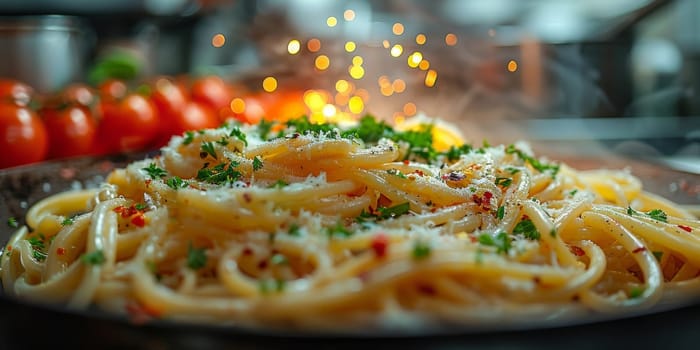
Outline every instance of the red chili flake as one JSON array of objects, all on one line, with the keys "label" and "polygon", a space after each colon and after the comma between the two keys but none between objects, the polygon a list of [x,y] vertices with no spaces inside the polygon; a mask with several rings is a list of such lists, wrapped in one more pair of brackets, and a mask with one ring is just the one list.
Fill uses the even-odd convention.
[{"label": "red chili flake", "polygon": [[631,252],[634,253],[638,253],[646,250],[646,247],[639,247],[635,249]]},{"label": "red chili flake", "polygon": [[403,164],[405,165],[409,165],[410,164],[409,160],[403,160]]},{"label": "red chili flake", "polygon": [[483,196],[479,196],[475,194],[473,195],[472,196],[472,200],[484,210],[488,211],[491,207],[491,199],[493,198],[493,194],[491,192],[487,191],[485,192],[484,192]]},{"label": "red chili flake", "polygon": [[388,246],[390,242],[388,236],[383,233],[379,233],[373,237],[371,244],[372,249],[377,257],[381,258],[385,257],[387,252]]},{"label": "red chili flake", "polygon": [[130,317],[130,320],[135,324],[143,324],[151,320],[160,316],[160,312],[154,309],[144,305],[136,301],[130,301],[125,304],[126,311]]},{"label": "red chili flake", "polygon": [[148,187],[149,187],[152,181],[152,179],[147,179],[145,182],[145,186]]},{"label": "red chili flake", "polygon": [[424,172],[418,169],[417,169],[413,171],[415,172],[414,173],[422,177],[425,176]]},{"label": "red chili flake", "polygon": [[243,199],[244,199],[246,203],[250,203],[252,200],[252,195],[249,193],[244,193],[243,195]]},{"label": "red chili flake", "polygon": [[145,221],[145,217],[143,214],[139,214],[132,217],[131,222],[135,225],[139,227],[144,227],[146,222]]},{"label": "red chili flake", "polygon": [[418,291],[423,294],[432,296],[436,294],[437,292],[433,286],[425,284],[418,284],[417,287]]},{"label": "red chili flake", "polygon": [[61,256],[65,254],[65,248],[61,247],[58,247],[56,251],[57,255]]},{"label": "red chili flake", "polygon": [[125,208],[121,205],[116,207],[112,210],[117,213],[121,213],[123,212]]},{"label": "red chili flake", "polygon": [[687,232],[692,232],[692,228],[688,226],[682,225],[678,225],[678,227]]},{"label": "red chili flake", "polygon": [[244,255],[252,255],[253,252],[251,248],[247,247],[242,251],[243,256]]},{"label": "red chili flake", "polygon": [[577,256],[581,256],[585,255],[585,254],[584,250],[579,247],[575,246],[569,246],[570,250],[573,254]]},{"label": "red chili flake", "polygon": [[268,264],[267,260],[261,260],[258,264],[258,268],[261,269],[266,269],[268,265]]}]

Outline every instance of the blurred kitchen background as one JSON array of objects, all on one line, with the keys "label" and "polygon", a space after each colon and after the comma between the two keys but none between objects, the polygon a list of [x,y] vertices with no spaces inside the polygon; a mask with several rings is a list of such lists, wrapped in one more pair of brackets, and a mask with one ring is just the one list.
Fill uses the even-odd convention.
[{"label": "blurred kitchen background", "polygon": [[[117,51],[129,57],[138,76],[214,73],[260,90],[266,77],[275,77],[276,89],[323,89],[339,109],[368,112],[395,122],[423,114],[456,122],[472,142],[510,142],[515,138],[527,138],[554,151],[595,152],[602,150],[661,161],[683,171],[700,171],[700,0],[436,0],[432,1],[404,0],[374,1],[342,0],[1,0],[0,5],[0,75],[21,79],[46,92],[71,82],[90,80],[96,62]],[[350,105],[352,95],[361,98],[361,107]]]}]

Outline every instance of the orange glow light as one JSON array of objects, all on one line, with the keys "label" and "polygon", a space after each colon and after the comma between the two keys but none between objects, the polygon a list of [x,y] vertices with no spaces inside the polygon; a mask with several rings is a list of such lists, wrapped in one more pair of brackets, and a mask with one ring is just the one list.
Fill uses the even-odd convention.
[{"label": "orange glow light", "polygon": [[225,36],[222,34],[217,34],[212,37],[212,46],[218,48],[222,47],[225,43]]},{"label": "orange glow light", "polygon": [[392,86],[393,90],[397,93],[401,93],[405,91],[406,87],[406,84],[404,80],[400,79],[396,79],[392,84]]},{"label": "orange glow light", "polygon": [[417,111],[417,108],[415,104],[411,102],[409,102],[405,104],[403,108],[403,111],[405,115],[410,116],[415,115]]},{"label": "orange glow light", "polygon": [[457,44],[457,40],[458,40],[456,35],[452,33],[448,33],[445,37],[445,43],[449,46],[453,46]]},{"label": "orange glow light", "polygon": [[270,76],[263,79],[262,85],[263,89],[267,92],[272,92],[276,90],[278,85],[277,80],[273,77]]},{"label": "orange glow light", "polygon": [[516,61],[514,60],[510,60],[507,65],[507,69],[509,72],[513,72],[517,71],[518,67],[518,65]]},{"label": "orange glow light", "polygon": [[340,93],[345,93],[349,92],[350,88],[350,85],[348,81],[343,79],[341,79],[336,82],[335,87],[336,91]]},{"label": "orange glow light", "polygon": [[430,63],[429,61],[424,59],[420,62],[419,67],[420,69],[425,71],[425,70],[429,69],[430,65]]},{"label": "orange glow light", "polygon": [[321,43],[319,39],[315,38],[311,38],[307,43],[307,47],[310,52],[315,52],[319,51],[321,47]]},{"label": "orange glow light", "polygon": [[343,16],[346,21],[353,21],[355,18],[355,13],[353,10],[349,9],[344,11],[344,15]]},{"label": "orange glow light", "polygon": [[415,40],[418,45],[422,45],[426,43],[427,39],[425,35],[423,34],[418,34],[415,39]]},{"label": "orange glow light", "polygon": [[402,35],[404,32],[404,28],[403,24],[399,23],[395,23],[392,28],[392,32],[396,35]]},{"label": "orange glow light", "polygon": [[425,86],[429,87],[433,87],[435,85],[437,78],[437,73],[436,71],[431,69],[426,73],[425,80]]},{"label": "orange glow light", "polygon": [[327,70],[330,64],[330,59],[325,55],[320,55],[316,57],[315,62],[315,67],[319,70]]},{"label": "orange glow light", "polygon": [[327,99],[325,95],[319,91],[311,90],[307,90],[304,95],[304,103],[308,106],[311,111],[320,111],[326,103]]},{"label": "orange glow light", "polygon": [[241,114],[245,111],[246,105],[244,100],[240,98],[235,98],[230,102],[230,107],[233,112],[237,114]]}]

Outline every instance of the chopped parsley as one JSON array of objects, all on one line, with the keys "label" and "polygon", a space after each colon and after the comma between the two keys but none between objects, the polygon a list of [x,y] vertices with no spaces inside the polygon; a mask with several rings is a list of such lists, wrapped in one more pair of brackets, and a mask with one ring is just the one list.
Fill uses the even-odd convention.
[{"label": "chopped parsley", "polygon": [[184,135],[183,141],[182,144],[184,145],[188,145],[193,142],[194,138],[195,135],[193,131],[186,131]]},{"label": "chopped parsley", "polygon": [[144,203],[136,203],[134,206],[135,209],[139,211],[143,211],[147,209],[148,207],[148,205]]},{"label": "chopped parsley", "polygon": [[560,166],[555,164],[546,164],[541,162],[537,159],[530,156],[521,150],[517,149],[512,143],[506,147],[505,153],[510,154],[515,154],[525,162],[531,165],[532,167],[540,172],[544,172],[549,171],[553,178],[559,170]]},{"label": "chopped parsley", "polygon": [[537,230],[533,222],[529,219],[523,219],[514,227],[513,232],[515,234],[523,234],[527,239],[534,240],[540,240],[540,234]]},{"label": "chopped parsley", "polygon": [[255,156],[253,159],[252,166],[253,164],[253,170],[255,171],[260,170],[263,166],[263,162],[261,157],[259,156]]},{"label": "chopped parsley", "polygon": [[106,260],[106,259],[102,250],[97,250],[90,253],[84,254],[80,257],[80,259],[84,264],[93,265],[99,265],[103,264]]},{"label": "chopped parsley", "polygon": [[207,155],[211,156],[212,158],[217,159],[217,156],[216,151],[212,142],[206,141],[201,143],[201,148],[200,157],[205,159]]},{"label": "chopped parsley", "polygon": [[42,261],[46,259],[47,255],[45,251],[46,246],[45,245],[45,238],[42,233],[38,237],[34,236],[27,239],[32,248],[32,255],[36,261]]},{"label": "chopped parsley", "polygon": [[414,243],[414,244],[412,252],[412,255],[415,260],[421,260],[426,258],[430,256],[432,248],[431,247],[429,243],[419,240]]},{"label": "chopped parsley", "polygon": [[331,123],[326,123],[320,124],[312,123],[306,116],[294,119],[291,119],[286,122],[287,127],[291,127],[297,132],[303,134],[311,133],[312,134],[319,134],[323,132],[331,132],[337,126]]},{"label": "chopped parsley", "polygon": [[479,235],[478,240],[479,243],[485,246],[491,246],[496,248],[497,253],[505,253],[507,254],[511,247],[511,237],[505,232],[500,232],[495,236],[491,236],[490,234],[486,233]]},{"label": "chopped parsley", "polygon": [[512,180],[511,178],[497,177],[495,181],[495,183],[497,186],[508,187],[512,184]]},{"label": "chopped parsley", "polygon": [[66,217],[61,223],[62,226],[66,226],[71,225],[74,223],[74,217]]},{"label": "chopped parsley", "polygon": [[325,228],[326,233],[329,237],[333,237],[337,236],[341,237],[346,238],[352,235],[354,233],[351,231],[342,224],[342,222],[338,222],[336,225],[328,227]]},{"label": "chopped parsley", "polygon": [[399,177],[406,180],[407,176],[397,169],[388,169],[386,172],[391,175],[393,175]]},{"label": "chopped parsley", "polygon": [[222,138],[216,141],[216,143],[222,146],[227,146],[229,143],[229,138],[227,136],[223,136]]},{"label": "chopped parsley", "polygon": [[246,134],[239,129],[238,127],[234,127],[231,131],[229,135],[230,137],[234,137],[238,139],[243,142],[246,147],[248,144],[246,137]]},{"label": "chopped parsley", "polygon": [[661,261],[662,258],[664,253],[661,251],[653,251],[652,253],[655,257],[658,260],[656,261]]},{"label": "chopped parsley", "polygon": [[512,167],[507,167],[506,170],[507,171],[512,175],[516,174],[516,173],[520,172],[520,169]]},{"label": "chopped parsley", "polygon": [[268,186],[268,188],[275,188],[280,189],[285,187],[289,185],[287,182],[281,179],[278,179],[276,182]]},{"label": "chopped parsley", "polygon": [[207,163],[204,164],[203,168],[199,170],[196,176],[197,180],[203,181],[208,183],[221,185],[226,184],[232,184],[242,176],[242,174],[234,169],[240,164],[234,160],[229,163],[221,163],[209,168]]},{"label": "chopped parsley", "polygon": [[285,287],[285,281],[281,279],[275,279],[269,278],[271,279],[264,279],[259,281],[259,289],[262,294],[267,294],[275,292],[280,292],[284,291]]},{"label": "chopped parsley", "polygon": [[257,126],[257,130],[259,135],[262,140],[267,140],[267,137],[274,123],[266,121],[264,118],[262,118]]},{"label": "chopped parsley", "polygon": [[380,207],[377,209],[378,213],[377,217],[381,219],[385,219],[397,217],[408,213],[410,208],[409,202],[405,202],[391,207]]},{"label": "chopped parsley", "polygon": [[504,216],[505,212],[505,207],[503,206],[499,206],[496,212],[496,216],[497,218],[502,220]]},{"label": "chopped parsley", "polygon": [[13,217],[9,217],[7,221],[7,225],[12,228],[18,228],[19,226],[17,219]]},{"label": "chopped parsley", "polygon": [[634,299],[640,297],[641,297],[644,292],[644,288],[642,287],[634,287],[629,291],[629,295],[628,298],[630,299]]},{"label": "chopped parsley", "polygon": [[646,213],[649,217],[655,220],[663,222],[667,222],[667,215],[663,210],[659,209],[654,209]]},{"label": "chopped parsley", "polygon": [[460,159],[461,155],[466,154],[467,154],[472,150],[472,146],[468,144],[464,144],[458,147],[451,145],[449,149],[442,154],[447,158],[448,161],[455,161],[459,159]]},{"label": "chopped parsley", "polygon": [[143,168],[140,170],[144,170],[151,178],[151,179],[156,180],[160,178],[164,177],[168,174],[167,173],[164,169],[157,167],[155,163],[150,163],[148,167]]},{"label": "chopped parsley", "polygon": [[569,194],[570,196],[574,196],[578,191],[578,189],[574,189],[570,191]]},{"label": "chopped parsley", "polygon": [[181,188],[185,188],[189,186],[189,184],[178,176],[173,176],[166,181],[166,185],[175,190],[177,190]]},{"label": "chopped parsley", "polygon": [[270,263],[274,265],[285,265],[289,264],[287,257],[281,254],[274,254],[270,259]]},{"label": "chopped parsley", "polygon": [[196,270],[204,267],[207,261],[207,257],[205,252],[205,248],[195,248],[190,241],[188,245],[187,260],[187,267]]},{"label": "chopped parsley", "polygon": [[294,236],[300,236],[300,227],[298,224],[294,223],[292,223],[287,231],[289,235]]}]

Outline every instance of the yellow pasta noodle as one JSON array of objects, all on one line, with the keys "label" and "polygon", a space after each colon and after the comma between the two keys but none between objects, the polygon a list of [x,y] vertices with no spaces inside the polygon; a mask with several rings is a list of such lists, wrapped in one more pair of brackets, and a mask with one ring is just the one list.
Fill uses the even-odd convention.
[{"label": "yellow pasta noodle", "polygon": [[434,148],[429,125],[401,132],[369,116],[352,125],[315,125],[304,119],[289,121],[275,134],[260,126],[231,124],[176,136],[156,155],[113,170],[99,188],[59,193],[34,204],[26,214],[26,225],[17,230],[4,247],[0,275],[5,294],[39,303],[59,303],[78,310],[94,306],[126,315],[251,327],[324,330],[377,329],[439,325],[478,326],[642,311],[670,303],[674,298],[700,296],[700,221],[681,206],[644,190],[639,179],[625,170],[578,170],[570,165],[535,157],[527,143],[474,147],[468,145]]}]

